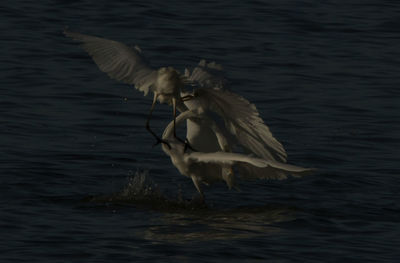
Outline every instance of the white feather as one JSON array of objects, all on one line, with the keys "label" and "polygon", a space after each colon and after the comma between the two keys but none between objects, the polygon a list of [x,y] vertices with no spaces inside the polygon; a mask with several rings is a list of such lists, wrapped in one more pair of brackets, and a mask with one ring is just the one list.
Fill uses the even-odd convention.
[{"label": "white feather", "polygon": [[[222,118],[225,123],[225,127],[235,139],[236,142],[247,152],[254,154],[259,157],[286,162],[286,153],[282,145],[272,134],[267,126],[259,115],[256,106],[241,96],[231,92],[226,89],[226,81],[222,73],[222,67],[214,62],[208,63],[204,60],[201,60],[198,66],[191,73],[185,69],[185,76],[199,87],[193,91],[194,98],[185,103],[189,109],[200,109],[217,113]],[[200,140],[188,130],[188,138],[191,137],[193,141]],[[205,132],[206,127],[197,127],[197,129]],[[190,123],[191,127],[197,125]],[[210,143],[215,143],[212,139]]]},{"label": "white feather", "polygon": [[105,72],[112,78],[122,82],[134,85],[135,88],[143,92],[147,95],[149,91],[153,91],[152,87],[157,78],[157,71],[149,66],[141,54],[141,50],[137,46],[133,48],[129,47],[122,43],[115,41],[65,30],[64,34],[82,43],[82,46],[93,59],[101,71]]},{"label": "white feather", "polygon": [[281,143],[273,136],[268,127],[261,118],[255,106],[241,96],[224,89],[203,88],[199,88],[194,91],[194,102],[189,103],[185,103],[189,109],[197,108],[201,108],[205,111],[209,111],[217,113],[223,120],[226,128],[235,139],[238,144],[248,152],[265,159],[270,159],[285,162],[287,155]]},{"label": "white feather", "polygon": [[207,163],[226,164],[233,164],[237,162],[241,162],[248,163],[254,166],[259,167],[266,167],[268,166],[268,162],[262,159],[248,156],[242,154],[223,152],[206,153],[198,152],[193,152],[189,154],[188,153],[186,157],[188,161],[194,161]]}]

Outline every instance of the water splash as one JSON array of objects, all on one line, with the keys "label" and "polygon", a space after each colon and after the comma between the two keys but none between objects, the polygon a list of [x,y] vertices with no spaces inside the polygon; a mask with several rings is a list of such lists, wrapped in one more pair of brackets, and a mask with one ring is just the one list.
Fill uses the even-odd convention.
[{"label": "water splash", "polygon": [[147,171],[137,171],[133,177],[129,177],[127,185],[123,189],[123,190],[116,195],[122,199],[127,201],[131,200],[154,199],[162,199],[164,198],[161,191],[158,186],[150,177]]},{"label": "water splash", "polygon": [[206,204],[195,197],[191,199],[187,200],[183,198],[182,190],[178,189],[177,196],[166,195],[150,176],[148,171],[136,171],[135,175],[128,177],[128,180],[125,186],[118,192],[106,195],[91,196],[83,199],[82,201],[92,203],[109,205],[133,205],[137,207],[146,208],[164,211],[174,212],[182,210],[187,210],[194,211],[199,209],[203,210],[208,208]]}]

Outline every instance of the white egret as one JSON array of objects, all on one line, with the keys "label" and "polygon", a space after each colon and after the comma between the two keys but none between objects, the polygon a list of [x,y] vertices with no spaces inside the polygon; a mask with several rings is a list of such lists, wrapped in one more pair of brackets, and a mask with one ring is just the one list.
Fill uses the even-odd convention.
[{"label": "white egret", "polygon": [[[180,98],[180,93],[184,85],[183,77],[173,67],[163,67],[159,69],[154,69],[147,63],[142,55],[142,52],[138,46],[132,48],[122,43],[111,40],[64,30],[64,34],[82,43],[83,49],[87,51],[101,71],[105,72],[113,79],[129,84],[134,85],[136,89],[143,92],[146,96],[149,92],[153,92],[153,100],[149,115],[146,122],[146,128],[157,140],[157,142],[163,142],[150,128],[149,123],[157,100],[161,103],[167,103],[173,106],[173,115],[175,120],[177,107],[182,111],[186,110]],[[175,129],[174,130],[174,136],[176,136]]]},{"label": "white egret", "polygon": [[[313,169],[304,168],[276,161],[253,157],[242,154],[221,151],[217,152],[200,152],[184,151],[185,145],[173,136],[173,129],[174,123],[172,120],[168,125],[164,131],[162,139],[166,141],[170,147],[166,147],[163,143],[162,148],[166,154],[170,156],[172,162],[181,174],[191,178],[197,190],[204,200],[204,195],[201,186],[202,182],[207,185],[217,181],[225,181],[230,189],[234,184],[234,180],[232,170],[224,168],[236,165],[241,172],[240,177],[243,179],[253,179],[257,178],[264,179],[272,178],[279,179],[285,178],[289,172],[292,176],[299,176]],[[183,121],[189,119],[197,119],[198,122],[208,126],[216,136],[219,144],[223,147],[227,143],[225,138],[214,121],[202,113],[195,110],[188,110],[178,115],[176,119],[176,127]]]}]

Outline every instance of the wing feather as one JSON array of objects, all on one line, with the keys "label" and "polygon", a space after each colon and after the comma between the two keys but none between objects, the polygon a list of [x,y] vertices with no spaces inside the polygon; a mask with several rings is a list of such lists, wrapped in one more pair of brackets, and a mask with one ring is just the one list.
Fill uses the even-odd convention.
[{"label": "wing feather", "polygon": [[316,169],[309,168],[305,168],[297,166],[281,163],[278,165],[270,166],[263,168],[256,167],[251,165],[247,163],[238,163],[236,166],[238,169],[239,178],[247,180],[262,179],[269,179],[282,180],[286,179],[290,176],[295,177],[299,177],[311,174]]},{"label": "wing feather", "polygon": [[152,86],[157,78],[157,71],[152,68],[148,65],[143,57],[139,48],[137,47],[131,48],[122,43],[115,41],[97,37],[82,34],[65,30],[64,34],[82,43],[82,47],[88,52],[101,71],[107,73],[109,77],[125,83],[134,85],[138,90],[143,91],[146,96],[149,91],[152,91]]},{"label": "wing feather", "polygon": [[266,167],[270,164],[268,162],[262,159],[252,157],[241,154],[224,152],[202,153],[204,152],[193,152],[189,154],[185,157],[192,161],[208,163],[228,164],[232,164],[236,162],[241,162],[248,163],[254,166],[259,167]]},{"label": "wing feather", "polygon": [[[286,177],[286,173],[297,174],[306,173],[315,170],[311,168],[306,168],[298,166],[280,162],[272,160],[266,160],[242,154],[226,152],[217,152],[209,153],[197,152],[193,152],[186,155],[185,159],[186,158],[192,161],[206,163],[227,164],[231,165],[235,163],[240,163],[237,165],[243,169],[248,171],[243,174],[252,174],[257,178],[267,178],[272,177],[276,178],[285,179]],[[274,173],[270,172],[274,171]]]},{"label": "wing feather", "polygon": [[227,81],[222,76],[222,67],[214,62],[207,64],[205,60],[201,60],[198,66],[190,74],[188,70],[185,73],[188,80],[196,84],[199,88],[195,90],[194,94],[203,109],[212,111],[218,114],[224,120],[226,129],[236,138],[238,143],[246,150],[262,158],[282,161],[285,162],[287,155],[282,145],[272,134],[267,126],[259,115],[256,106],[241,96],[233,93],[225,89]]},{"label": "wing feather", "polygon": [[187,70],[185,71],[185,75],[188,81],[197,85],[201,87],[205,87],[209,88],[214,87],[223,88],[226,86],[227,80],[223,76],[222,66],[213,62],[208,63],[204,60],[201,60],[197,66],[196,66],[191,73]]},{"label": "wing feather", "polygon": [[261,118],[254,104],[252,104],[247,100],[241,96],[224,89],[212,88],[199,88],[195,90],[195,95],[199,100],[203,108],[217,113],[225,121],[225,126],[231,134],[235,136],[238,142],[242,147],[260,157],[266,159],[271,159],[286,162],[286,153],[281,143],[273,136],[268,127]]}]

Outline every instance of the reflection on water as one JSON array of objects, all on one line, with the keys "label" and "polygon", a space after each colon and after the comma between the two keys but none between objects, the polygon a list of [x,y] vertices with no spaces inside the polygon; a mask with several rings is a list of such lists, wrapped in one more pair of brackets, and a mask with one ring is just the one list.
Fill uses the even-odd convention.
[{"label": "reflection on water", "polygon": [[155,242],[168,242],[179,243],[193,241],[226,240],[249,238],[259,236],[263,236],[281,231],[274,223],[290,221],[295,219],[296,209],[280,204],[257,206],[244,206],[226,209],[226,208],[209,207],[195,199],[191,200],[185,200],[180,196],[175,199],[165,197],[157,186],[149,177],[146,173],[137,173],[120,192],[110,195],[95,196],[82,200],[92,203],[105,203],[113,205],[121,205],[119,204],[131,205],[143,209],[150,209],[161,214],[154,218],[148,228],[136,234],[141,236],[145,239]]},{"label": "reflection on water", "polygon": [[270,206],[260,206],[256,207],[241,207],[227,210],[209,209],[199,212],[166,213],[161,217],[156,219],[162,224],[150,227],[143,233],[145,239],[155,241],[166,241],[176,243],[192,241],[227,240],[249,238],[259,236],[263,236],[274,233],[280,232],[279,228],[272,225],[274,223],[294,220],[294,210],[286,207]]}]

